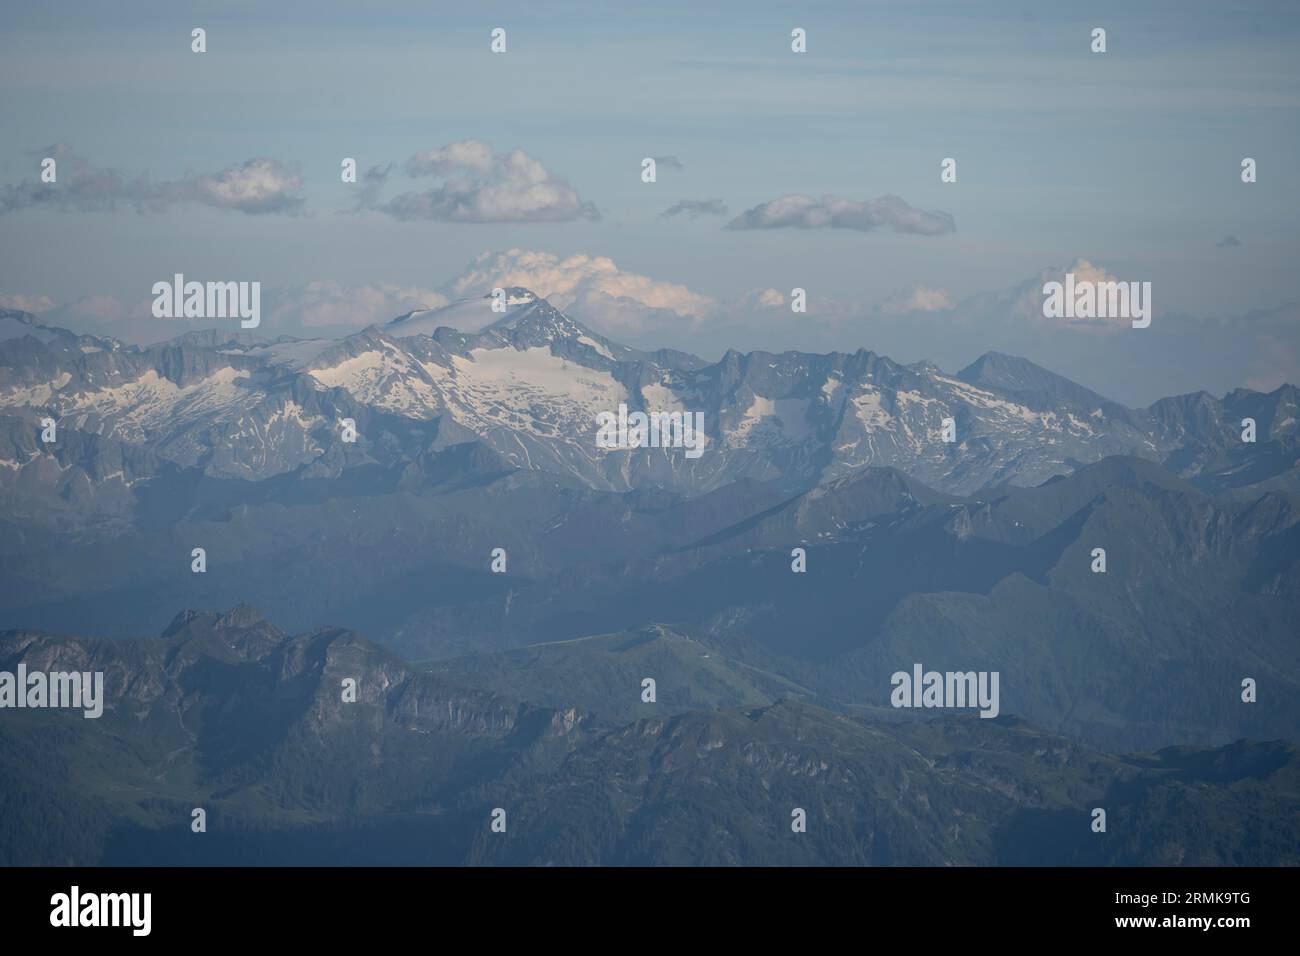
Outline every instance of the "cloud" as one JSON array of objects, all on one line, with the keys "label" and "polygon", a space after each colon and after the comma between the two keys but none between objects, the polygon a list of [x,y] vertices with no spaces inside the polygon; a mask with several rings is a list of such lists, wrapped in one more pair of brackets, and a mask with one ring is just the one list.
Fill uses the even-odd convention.
[{"label": "cloud", "polygon": [[1068,266],[1046,268],[1012,288],[977,294],[962,300],[952,307],[952,316],[955,322],[988,328],[994,325],[1060,329],[1097,334],[1122,331],[1131,328],[1131,319],[1119,316],[1087,319],[1053,318],[1044,315],[1044,285],[1049,282],[1064,282],[1067,272],[1074,275],[1076,283],[1122,281],[1102,267],[1082,258],[1078,258]]},{"label": "cloud", "polygon": [[890,314],[922,313],[949,311],[954,307],[946,291],[921,287],[909,292],[892,297],[881,306],[881,311]]},{"label": "cloud", "polygon": [[430,176],[449,176],[460,170],[467,170],[482,175],[490,175],[493,171],[498,159],[487,143],[475,140],[467,140],[453,143],[438,149],[420,152],[412,156],[406,164],[407,174],[413,177]]},{"label": "cloud", "polygon": [[39,313],[48,311],[56,306],[56,302],[47,296],[42,295],[4,294],[0,293],[0,309],[7,309],[33,313]]},{"label": "cloud", "polygon": [[717,309],[717,301],[675,283],[661,281],[621,270],[609,257],[573,255],[563,259],[551,253],[512,249],[500,254],[484,253],[451,285],[457,295],[484,294],[494,287],[522,286],[549,300],[560,309],[586,299],[599,304],[601,297],[624,300],[649,309],[663,309],[694,320],[706,318]]},{"label": "cloud", "polygon": [[393,167],[392,162],[384,165],[373,165],[362,174],[359,183],[360,187],[353,206],[348,212],[356,213],[372,207],[378,202],[380,192],[390,177]]},{"label": "cloud", "polygon": [[30,180],[0,188],[0,214],[36,207],[50,208],[65,212],[113,210],[119,203],[131,205],[140,213],[160,213],[175,204],[194,204],[252,214],[296,214],[305,203],[300,194],[302,182],[298,168],[267,158],[255,158],[210,174],[192,174],[178,180],[153,182],[146,176],[131,177],[119,171],[94,166],[63,143],[36,152],[38,156],[55,158],[57,178],[53,184]]},{"label": "cloud", "polygon": [[728,211],[726,206],[720,198],[702,200],[681,200],[663,212],[661,216],[666,218],[684,214],[693,219],[706,215],[726,215]]},{"label": "cloud", "polygon": [[425,192],[406,192],[375,208],[399,220],[430,220],[473,223],[516,222],[557,222],[601,218],[595,205],[583,201],[577,192],[563,179],[548,171],[540,162],[518,148],[507,153],[493,153],[487,144],[474,139],[415,154],[406,163],[407,174],[413,177],[436,176],[445,180],[441,185]]},{"label": "cloud", "polygon": [[1216,246],[1220,248],[1233,247],[1238,247],[1242,245],[1242,242],[1234,235],[1228,235],[1219,241]]},{"label": "cloud", "polygon": [[786,296],[780,291],[773,288],[758,290],[750,293],[742,299],[742,304],[764,309],[783,308],[786,304]]},{"label": "cloud", "polygon": [[890,227],[894,232],[924,235],[938,235],[955,231],[954,221],[949,213],[916,209],[899,197],[891,195],[861,202],[826,196],[819,200],[804,195],[787,195],[751,208],[730,222],[725,228],[732,230],[793,228],[825,228],[869,231],[882,227]]},{"label": "cloud", "polygon": [[680,341],[689,341],[692,332],[700,325],[702,320],[665,307],[656,307],[634,298],[612,296],[602,291],[589,289],[582,292],[564,307],[567,312],[595,329],[624,343],[653,350]]},{"label": "cloud", "polygon": [[288,329],[317,330],[357,328],[386,322],[399,315],[419,308],[437,308],[449,303],[448,297],[432,290],[383,283],[349,286],[328,280],[312,282],[300,287],[271,290],[269,296],[269,327],[279,334]]},{"label": "cloud", "polygon": [[1082,331],[1104,332],[1130,329],[1132,318],[1121,315],[1087,319],[1052,318],[1044,315],[1044,299],[1043,284],[1052,281],[1064,283],[1066,274],[1073,274],[1076,285],[1085,282],[1097,283],[1120,282],[1120,278],[1107,272],[1103,267],[1094,264],[1086,259],[1080,258],[1064,270],[1046,270],[1040,274],[1034,287],[1029,288],[1022,294],[1018,303],[1018,313],[1031,321],[1053,325],[1064,325]]},{"label": "cloud", "polygon": [[229,167],[211,175],[192,176],[178,182],[162,184],[160,194],[167,202],[189,202],[252,214],[293,214],[300,210],[304,201],[299,194],[302,184],[301,175],[298,170],[272,159],[259,158],[249,160],[237,166]]}]

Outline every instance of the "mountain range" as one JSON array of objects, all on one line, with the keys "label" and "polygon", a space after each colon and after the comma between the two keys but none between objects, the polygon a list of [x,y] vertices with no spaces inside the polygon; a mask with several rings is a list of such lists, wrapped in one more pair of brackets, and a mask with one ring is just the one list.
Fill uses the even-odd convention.
[{"label": "mountain range", "polygon": [[[991,352],[955,374],[870,353],[727,353],[719,360],[619,346],[525,289],[508,289],[501,314],[490,297],[408,314],[341,339],[305,340],[206,330],[145,348],[47,326],[28,313],[0,312],[0,668],[74,665],[107,673],[110,707],[98,722],[50,712],[0,712],[0,862],[880,863],[1294,863],[1300,704],[1300,456],[1296,387],[1174,397],[1131,410],[1025,360]],[[928,669],[1000,674],[1000,717],[892,708],[891,674]],[[703,412],[707,442],[698,459],[677,448],[606,448],[597,443],[597,417],[622,405],[645,412]],[[209,806],[222,841],[192,839],[189,809]],[[1088,810],[1109,803],[1121,824],[1100,839],[1088,829]],[[55,808],[58,840],[41,842],[39,808]],[[500,840],[485,820],[499,805],[516,821]],[[339,680],[359,679],[359,702],[340,705]],[[808,833],[791,833],[791,808],[807,811]],[[640,699],[645,677],[658,686],[653,704]]]},{"label": "mountain range", "polygon": [[[1296,387],[1287,385],[1267,394],[1240,389],[1220,399],[1204,393],[1166,398],[1143,410],[1125,408],[1023,359],[989,353],[954,375],[925,362],[905,366],[864,350],[823,355],[729,351],[713,364],[674,350],[643,353],[607,340],[524,289],[509,289],[501,317],[491,311],[491,297],[404,316],[339,340],[257,339],[249,333],[205,330],[144,349],[41,325],[26,312],[0,311],[0,410],[3,415],[3,492],[16,503],[32,497],[31,513],[56,506],[46,488],[77,504],[65,521],[110,520],[130,507],[135,483],[172,471],[228,481],[334,477],[370,464],[392,469],[459,443],[480,442],[510,467],[544,472],[594,490],[659,489],[693,496],[748,478],[794,493],[867,467],[893,467],[943,492],[966,494],[1006,484],[1033,485],[1104,457],[1125,454],[1153,460],[1208,490],[1290,481],[1300,450]],[[692,461],[675,448],[605,449],[596,445],[596,416],[622,403],[634,410],[702,412],[708,438],[707,453]],[[49,447],[37,448],[37,420],[56,418],[66,437]],[[1243,448],[1241,420],[1257,422],[1257,442]],[[347,417],[358,425],[355,443],[342,442],[340,422]],[[942,422],[952,418],[955,441],[942,441]],[[452,328],[484,323],[476,333]]]},{"label": "mountain range", "polygon": [[[1239,743],[1221,748],[1170,748],[1150,755],[1108,756],[1042,731],[1016,718],[951,717],[901,724],[843,716],[791,699],[685,712],[641,704],[642,714],[614,719],[579,708],[541,706],[460,685],[442,674],[405,664],[353,632],[332,628],[290,637],[244,606],[224,614],[184,612],[158,637],[112,641],[13,631],[0,634],[0,667],[97,669],[106,673],[106,711],[97,721],[49,709],[9,712],[0,723],[0,862],[53,865],[318,864],[706,865],[733,864],[913,865],[1298,864],[1300,761],[1291,745]],[[625,634],[623,643],[661,640],[663,634]],[[356,680],[357,700],[343,701],[343,680]],[[1107,812],[1105,833],[1091,829],[1097,807]],[[203,832],[193,830],[195,808],[205,811]],[[496,811],[504,811],[505,832],[491,829]],[[806,816],[804,833],[791,826],[798,809]],[[620,692],[636,700],[634,682]]]}]

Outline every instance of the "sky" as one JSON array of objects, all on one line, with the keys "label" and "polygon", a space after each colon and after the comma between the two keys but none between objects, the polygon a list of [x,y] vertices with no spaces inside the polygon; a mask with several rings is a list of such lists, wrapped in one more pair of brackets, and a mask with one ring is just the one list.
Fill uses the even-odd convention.
[{"label": "sky", "polygon": [[[197,281],[260,281],[265,292],[261,335],[335,336],[506,283],[529,286],[609,338],[639,347],[670,346],[715,359],[725,350],[874,351],[904,362],[930,360],[953,372],[988,350],[1019,354],[1130,405],[1193,390],[1267,389],[1300,379],[1296,158],[1300,155],[1300,4],[1257,2],[1040,3],[1034,2],[671,3],[146,2],[3,5],[0,22],[0,307],[25,308],[49,323],[141,342],[165,339],[190,325],[151,316],[152,285],[179,273]],[[1053,321],[1041,315],[1042,284],[1065,274],[1151,283],[1153,323]],[[356,159],[358,182],[341,182],[342,159]],[[56,159],[57,182],[41,183],[41,161]],[[791,312],[792,289],[806,290],[807,313]],[[1241,161],[1256,160],[1257,181],[1242,183]],[[206,30],[206,53],[192,52],[192,29]],[[956,182],[940,181],[943,159],[956,160]],[[793,29],[806,31],[806,53],[791,50]],[[493,29],[505,29],[505,53],[491,51]],[[1094,28],[1106,30],[1106,52],[1092,52]],[[644,158],[656,159],[656,181],[642,181]]]}]

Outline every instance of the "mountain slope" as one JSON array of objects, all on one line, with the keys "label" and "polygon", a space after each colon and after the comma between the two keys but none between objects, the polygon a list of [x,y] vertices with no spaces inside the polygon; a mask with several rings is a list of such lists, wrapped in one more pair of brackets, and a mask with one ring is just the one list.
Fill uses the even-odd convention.
[{"label": "mountain slope", "polygon": [[[586,563],[513,590],[511,595],[431,610],[410,620],[396,645],[407,654],[430,655],[450,632],[485,646],[523,645],[662,622],[705,641],[714,652],[784,678],[849,710],[887,707],[890,675],[918,663],[941,670],[1000,671],[1008,706],[1047,728],[1107,747],[1134,749],[1185,742],[1224,743],[1243,735],[1293,737],[1300,733],[1300,652],[1294,641],[1300,582],[1300,501],[1273,492],[1247,503],[1214,498],[1141,459],[1109,459],[1042,486],[964,500],[947,499],[883,470],[821,487],[670,552],[629,560]],[[1239,700],[1245,677],[1273,690],[1253,705]],[[791,570],[796,546],[806,553],[806,572]],[[1106,552],[1105,573],[1094,572],[1096,547]]]},{"label": "mountain slope", "polygon": [[[780,698],[809,697],[810,692],[786,680],[727,658],[710,647],[663,626],[650,625],[632,631],[529,646],[495,653],[477,654],[433,663],[431,669],[459,683],[491,689],[495,693],[545,706],[572,705],[617,721],[628,721],[654,713],[665,714],[769,704]],[[654,679],[656,696],[653,704],[643,699],[643,680]]]},{"label": "mountain slope", "polygon": [[[864,864],[881,865],[1157,863],[1296,864],[1300,762],[1292,746],[1241,742],[1218,750],[1186,749],[1129,757],[1107,756],[1037,730],[1014,718],[951,717],[908,724],[855,720],[790,700],[737,709],[649,715],[626,724],[602,722],[574,707],[538,708],[411,669],[354,633],[332,629],[289,637],[246,607],[223,614],[185,612],[158,638],[113,642],[26,632],[0,632],[0,668],[89,668],[106,674],[106,708],[97,721],[59,710],[6,711],[0,723],[0,864],[571,864]],[[1107,834],[1089,831],[1093,806],[1108,812]],[[357,702],[345,703],[339,690],[345,677],[357,680]],[[493,807],[506,811],[506,833],[489,830]],[[195,806],[207,811],[206,833],[189,827]],[[793,809],[807,811],[806,833],[791,830]]]}]

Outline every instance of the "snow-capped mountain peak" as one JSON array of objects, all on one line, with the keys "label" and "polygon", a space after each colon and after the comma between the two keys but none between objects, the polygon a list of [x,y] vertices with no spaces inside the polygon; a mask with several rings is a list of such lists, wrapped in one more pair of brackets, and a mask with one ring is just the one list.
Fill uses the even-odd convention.
[{"label": "snow-capped mountain peak", "polygon": [[[25,314],[0,311],[0,464],[0,484],[42,485],[42,461],[67,476],[123,473],[144,480],[167,464],[223,479],[260,480],[306,468],[332,475],[365,460],[397,465],[428,444],[478,441],[514,467],[562,475],[593,488],[624,490],[654,486],[696,495],[742,478],[769,481],[794,491],[873,467],[890,466],[942,491],[960,494],[1007,483],[1032,485],[1109,455],[1133,454],[1160,461],[1189,476],[1228,475],[1242,447],[1236,425],[1247,415],[1260,423],[1260,443],[1277,443],[1268,468],[1248,472],[1254,482],[1289,467],[1299,457],[1295,389],[1167,399],[1145,410],[1125,408],[1023,359],[989,353],[954,376],[927,362],[904,366],[865,350],[824,355],[730,351],[713,363],[670,352],[643,353],[606,339],[526,288],[510,288],[503,316],[487,295],[409,314],[338,340],[248,340],[228,334],[193,334],[143,349],[36,324]],[[702,413],[709,454],[692,460],[669,448],[610,449],[596,442],[598,417],[626,405],[634,411]],[[58,463],[40,443],[38,424],[46,417],[59,421]],[[356,421],[359,441],[341,444],[339,421]]]},{"label": "snow-capped mountain peak", "polygon": [[493,309],[495,301],[491,294],[461,299],[440,307],[414,310],[392,320],[383,326],[383,331],[395,337],[408,337],[416,335],[433,336],[441,327],[463,332],[478,332],[494,324],[509,320],[523,310],[545,301],[527,289],[513,287],[504,290],[505,314]]},{"label": "snow-capped mountain peak", "polygon": [[494,307],[496,299],[488,295],[460,300],[438,309],[416,310],[388,323],[379,331],[397,341],[425,335],[452,353],[465,354],[472,350],[510,347],[518,351],[543,348],[558,356],[595,368],[607,369],[619,361],[633,361],[645,357],[642,353],[606,339],[555,307],[546,299],[523,287],[504,288],[505,313]]}]

